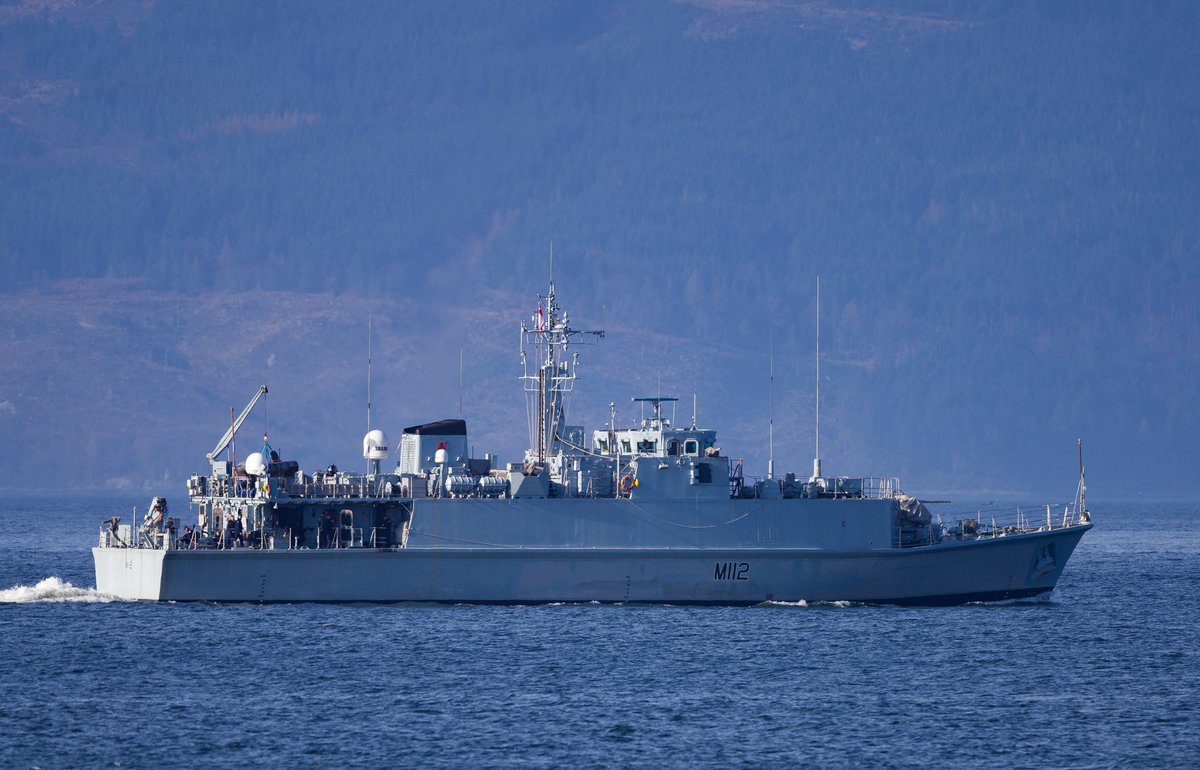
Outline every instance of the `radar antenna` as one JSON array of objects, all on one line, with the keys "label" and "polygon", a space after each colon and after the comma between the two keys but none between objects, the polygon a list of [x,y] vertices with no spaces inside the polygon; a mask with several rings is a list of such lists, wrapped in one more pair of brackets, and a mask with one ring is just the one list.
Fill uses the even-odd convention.
[{"label": "radar antenna", "polygon": [[652,415],[648,423],[643,414],[641,422],[643,426],[649,426],[655,428],[661,427],[665,424],[673,424],[673,417],[668,422],[663,416],[662,404],[667,403],[671,403],[674,410],[674,405],[679,399],[675,397],[669,397],[657,396],[655,397],[635,397],[631,399],[632,402],[640,403],[644,406],[647,402],[651,405],[652,411]]},{"label": "radar antenna", "polygon": [[521,323],[520,351],[531,443],[526,454],[526,462],[543,463],[547,456],[558,453],[561,443],[559,432],[564,423],[567,399],[577,378],[578,352],[570,352],[570,344],[588,344],[604,337],[603,330],[584,330],[572,328],[567,313],[559,306],[551,272],[550,288],[545,296],[539,295],[536,310],[530,321]]}]

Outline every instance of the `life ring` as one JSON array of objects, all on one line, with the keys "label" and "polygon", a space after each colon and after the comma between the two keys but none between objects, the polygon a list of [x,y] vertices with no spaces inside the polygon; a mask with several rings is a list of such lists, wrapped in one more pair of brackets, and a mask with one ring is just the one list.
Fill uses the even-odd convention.
[{"label": "life ring", "polygon": [[631,474],[627,474],[622,476],[619,483],[619,487],[622,492],[627,494],[631,492],[635,484],[634,478]]}]

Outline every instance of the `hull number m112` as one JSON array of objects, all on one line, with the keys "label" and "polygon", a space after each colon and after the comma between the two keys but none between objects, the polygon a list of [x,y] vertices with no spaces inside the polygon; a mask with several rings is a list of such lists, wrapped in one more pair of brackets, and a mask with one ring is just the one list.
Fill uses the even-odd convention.
[{"label": "hull number m112", "polygon": [[748,575],[750,568],[749,563],[743,562],[719,562],[715,564],[714,580],[734,580],[743,581],[748,580]]}]

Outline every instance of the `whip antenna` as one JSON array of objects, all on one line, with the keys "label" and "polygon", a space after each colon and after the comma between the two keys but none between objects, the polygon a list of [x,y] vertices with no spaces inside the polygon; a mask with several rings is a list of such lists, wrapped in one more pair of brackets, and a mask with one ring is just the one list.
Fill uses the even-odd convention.
[{"label": "whip antenna", "polygon": [[768,479],[774,479],[773,434],[773,364],[774,360],[773,353],[773,327],[770,332],[769,355],[769,428],[768,432],[769,438],[769,454],[767,476]]},{"label": "whip antenna", "polygon": [[816,372],[815,395],[816,406],[815,413],[815,451],[813,463],[813,473],[811,482],[821,478],[822,474],[819,444],[820,433],[819,429],[820,423],[820,322],[821,315],[820,308],[820,277],[817,275],[816,284]]},{"label": "whip antenna", "polygon": [[372,405],[371,401],[372,395],[372,317],[368,316],[368,355],[367,388],[367,432],[369,433],[372,428]]}]

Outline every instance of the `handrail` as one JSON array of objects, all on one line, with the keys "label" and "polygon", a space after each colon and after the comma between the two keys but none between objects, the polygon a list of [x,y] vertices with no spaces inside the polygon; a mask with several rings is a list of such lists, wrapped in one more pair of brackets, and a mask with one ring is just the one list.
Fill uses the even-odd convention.
[{"label": "handrail", "polygon": [[901,548],[930,545],[951,541],[969,541],[998,538],[1012,535],[1059,530],[1088,523],[1091,519],[1088,511],[1076,503],[1051,503],[1038,506],[988,509],[977,509],[973,515],[966,513],[948,526],[944,517],[939,516],[937,521],[924,525],[904,526],[904,521],[898,521],[895,530],[895,546]]}]

